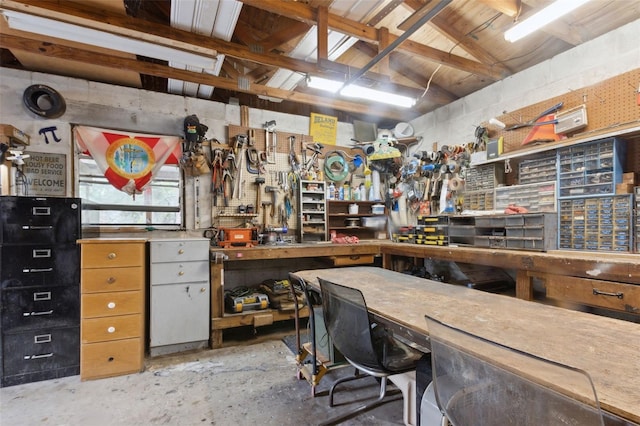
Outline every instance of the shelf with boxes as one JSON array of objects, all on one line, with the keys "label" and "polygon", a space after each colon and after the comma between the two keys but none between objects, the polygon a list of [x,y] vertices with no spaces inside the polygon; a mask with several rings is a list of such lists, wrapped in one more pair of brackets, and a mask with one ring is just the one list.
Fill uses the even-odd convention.
[{"label": "shelf with boxes", "polygon": [[530,212],[557,212],[556,197],[556,181],[548,181],[528,184],[499,187],[495,189],[495,210],[504,210],[510,205],[514,205],[525,208]]},{"label": "shelf with boxes", "polygon": [[379,233],[384,233],[386,228],[386,210],[384,205],[377,201],[341,200],[330,200],[327,202],[328,210],[328,228],[330,236],[334,232],[337,234],[341,233],[355,235],[362,239],[376,239]]},{"label": "shelf with boxes", "polygon": [[298,207],[300,227],[299,228],[299,238],[301,243],[326,240],[327,229],[326,202],[327,187],[325,181],[319,181],[301,180],[299,187],[299,203]]}]

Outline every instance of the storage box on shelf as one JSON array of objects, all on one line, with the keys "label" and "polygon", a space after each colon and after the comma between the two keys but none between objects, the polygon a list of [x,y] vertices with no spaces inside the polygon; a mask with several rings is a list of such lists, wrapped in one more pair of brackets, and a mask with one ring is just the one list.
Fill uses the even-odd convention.
[{"label": "storage box on shelf", "polygon": [[81,341],[80,374],[82,380],[102,378],[133,373],[141,371],[144,365],[145,329],[145,266],[146,260],[145,239],[126,239],[84,239],[79,241],[81,248]]},{"label": "storage box on shelf", "polygon": [[494,190],[499,184],[504,183],[504,169],[497,164],[488,164],[471,167],[466,172],[463,210],[494,210]]},{"label": "storage box on shelf", "polygon": [[79,374],[80,368],[80,330],[79,253],[76,241],[81,234],[80,198],[55,198],[2,196],[0,200],[0,281],[1,285],[0,320],[0,386],[9,386]]},{"label": "storage box on shelf", "polygon": [[299,206],[298,210],[299,214],[299,238],[301,243],[316,241],[325,241],[327,232],[326,199],[327,189],[325,181],[315,181],[301,180],[299,187]]},{"label": "storage box on shelf", "polygon": [[538,157],[525,159],[522,160],[519,165],[519,184],[522,185],[531,184],[541,182],[557,181],[557,156],[555,151],[549,153],[545,153]]},{"label": "storage box on shelf", "polygon": [[624,252],[633,250],[632,239],[632,203],[631,194],[616,195],[616,185],[622,181],[622,163],[625,152],[625,142],[615,137],[559,150],[558,154],[560,171],[558,178],[559,211],[558,215],[559,227],[558,247],[562,249],[597,251],[615,251]]},{"label": "storage box on shelf", "polygon": [[530,213],[539,212],[557,212],[556,199],[556,181],[548,181],[529,184],[499,187],[495,189],[496,196],[495,209],[500,211],[504,210],[511,204],[521,207],[525,207]]},{"label": "storage box on shelf", "polygon": [[476,217],[474,245],[480,247],[522,249],[541,251],[554,250],[557,246],[557,220],[555,214],[548,213],[542,214],[523,214]]},{"label": "storage box on shelf", "polygon": [[588,197],[560,200],[559,223],[559,249],[565,249],[607,251],[614,251],[623,252],[632,250],[632,198],[631,194],[600,197]]},{"label": "storage box on shelf", "polygon": [[151,356],[163,355],[188,350],[206,348],[209,343],[209,309],[210,301],[209,254],[210,240],[205,238],[174,238],[172,239],[153,239],[149,241],[150,257],[149,269],[150,277],[149,352]]},{"label": "storage box on shelf", "polygon": [[330,235],[334,231],[338,234],[343,234],[354,235],[362,239],[375,239],[380,233],[384,234],[386,227],[386,218],[384,205],[379,202],[374,201],[344,200],[327,200],[328,212],[327,211],[328,222],[328,230]]}]

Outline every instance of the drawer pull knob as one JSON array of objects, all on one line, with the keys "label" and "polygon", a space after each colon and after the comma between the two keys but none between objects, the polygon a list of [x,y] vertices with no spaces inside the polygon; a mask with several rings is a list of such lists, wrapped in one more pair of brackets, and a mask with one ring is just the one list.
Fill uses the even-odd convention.
[{"label": "drawer pull knob", "polygon": [[111,326],[110,327],[109,326],[107,330],[108,332],[109,333],[114,333],[116,329],[114,328],[116,327]]},{"label": "drawer pull knob", "polygon": [[183,248],[182,250],[181,248],[178,252],[178,254],[183,254],[184,252]]},{"label": "drawer pull knob", "polygon": [[107,305],[108,308],[110,309],[114,309],[116,307],[116,303],[114,302],[109,302]]},{"label": "drawer pull knob", "polygon": [[107,257],[109,258],[107,259],[111,259],[111,260],[116,258],[117,257],[116,253],[110,252],[112,253],[109,253]]},{"label": "drawer pull knob", "polygon": [[206,292],[206,287],[202,287],[200,291],[203,293]]},{"label": "drawer pull knob", "polygon": [[106,360],[108,360],[108,362],[112,362],[116,359],[114,357],[110,357]]},{"label": "drawer pull knob", "polygon": [[116,278],[112,276],[108,278],[107,281],[108,284],[112,284],[116,282]]},{"label": "drawer pull knob", "polygon": [[600,295],[617,297],[619,299],[623,299],[624,295],[624,293],[622,292],[607,292],[601,291],[595,288],[593,290],[593,295]]},{"label": "drawer pull knob", "polygon": [[180,276],[184,275],[184,271],[179,271],[178,275]]}]

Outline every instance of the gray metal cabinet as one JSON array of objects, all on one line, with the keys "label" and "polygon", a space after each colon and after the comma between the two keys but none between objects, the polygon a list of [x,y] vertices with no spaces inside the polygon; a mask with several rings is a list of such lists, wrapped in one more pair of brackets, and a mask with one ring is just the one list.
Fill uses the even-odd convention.
[{"label": "gray metal cabinet", "polygon": [[150,239],[150,310],[149,333],[150,338],[149,351],[151,356],[155,356],[208,346],[210,315],[209,240],[204,238],[177,238],[173,239]]}]

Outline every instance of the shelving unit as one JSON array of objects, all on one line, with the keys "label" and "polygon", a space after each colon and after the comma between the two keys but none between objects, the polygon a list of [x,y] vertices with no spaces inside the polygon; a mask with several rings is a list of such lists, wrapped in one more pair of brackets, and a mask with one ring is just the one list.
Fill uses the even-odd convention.
[{"label": "shelving unit", "polygon": [[500,184],[504,182],[504,169],[495,164],[487,164],[471,167],[467,172],[465,183],[464,210],[494,210],[494,198],[495,194],[494,189]]},{"label": "shelving unit", "polygon": [[[379,214],[373,214],[372,210],[373,206],[381,203],[377,201],[342,200],[328,200],[328,232],[333,232],[354,235],[361,239],[375,239],[378,232],[384,232],[386,229],[386,210]],[[365,226],[364,222],[369,220],[385,224],[379,227],[373,226]],[[349,214],[349,206],[353,204],[358,205],[358,214]],[[354,222],[354,226],[349,224]]]},{"label": "shelving unit", "polygon": [[552,181],[557,181],[557,156],[555,151],[549,153],[544,153],[544,155],[529,159],[523,159],[519,165],[519,184],[521,185]]},{"label": "shelving unit", "polygon": [[299,216],[299,239],[301,243],[326,240],[327,230],[326,201],[326,182],[322,181],[315,181],[301,180],[299,187],[299,204],[298,208]]}]

